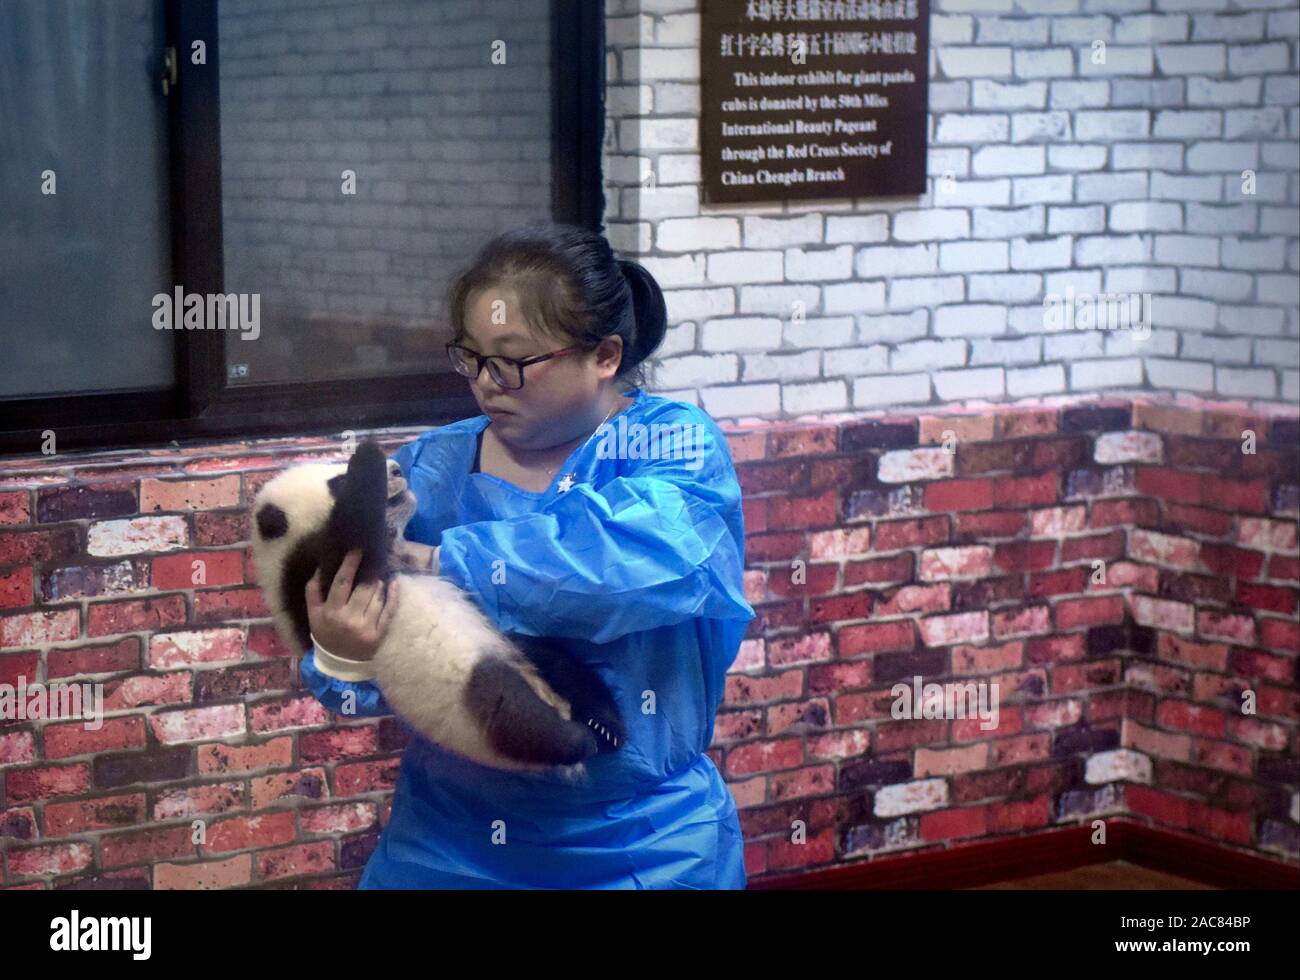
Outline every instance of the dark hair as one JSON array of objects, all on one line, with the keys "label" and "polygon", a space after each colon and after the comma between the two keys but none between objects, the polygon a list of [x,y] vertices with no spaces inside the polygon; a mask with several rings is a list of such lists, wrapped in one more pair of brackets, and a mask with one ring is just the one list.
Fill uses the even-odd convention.
[{"label": "dark hair", "polygon": [[448,296],[454,340],[464,339],[466,307],[471,293],[494,286],[508,286],[517,294],[523,318],[534,328],[563,342],[590,350],[605,338],[616,335],[623,339],[623,352],[616,378],[636,387],[646,383],[642,363],[660,346],[667,328],[666,308],[662,290],[648,270],[634,260],[616,257],[607,240],[598,233],[563,223],[537,222],[509,230],[491,239],[452,285]]}]

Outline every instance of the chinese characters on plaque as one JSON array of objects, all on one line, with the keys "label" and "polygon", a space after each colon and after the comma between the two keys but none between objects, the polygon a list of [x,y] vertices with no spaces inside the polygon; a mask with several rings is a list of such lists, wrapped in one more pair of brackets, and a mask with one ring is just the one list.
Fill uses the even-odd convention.
[{"label": "chinese characters on plaque", "polygon": [[925,190],[929,0],[702,0],[700,148],[702,156],[702,196],[705,204],[805,198],[872,197],[922,194]]}]

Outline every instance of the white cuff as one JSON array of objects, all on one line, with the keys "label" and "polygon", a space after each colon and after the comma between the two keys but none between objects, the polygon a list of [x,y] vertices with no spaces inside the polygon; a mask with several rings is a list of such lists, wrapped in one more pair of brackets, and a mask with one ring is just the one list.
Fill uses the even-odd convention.
[{"label": "white cuff", "polygon": [[337,679],[352,682],[371,680],[377,675],[373,661],[360,661],[343,658],[333,654],[323,648],[313,636],[314,658],[315,665],[320,672]]},{"label": "white cuff", "polygon": [[434,547],[432,552],[430,570],[432,574],[439,574],[440,566],[440,545]]}]

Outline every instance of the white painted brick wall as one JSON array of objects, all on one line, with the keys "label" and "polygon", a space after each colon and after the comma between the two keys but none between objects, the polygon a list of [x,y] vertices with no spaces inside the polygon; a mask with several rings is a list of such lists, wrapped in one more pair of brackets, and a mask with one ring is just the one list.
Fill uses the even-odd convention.
[{"label": "white painted brick wall", "polygon": [[[639,253],[667,291],[671,323],[682,325],[658,359],[653,385],[725,417],[769,417],[929,403],[1145,388],[1292,402],[1300,396],[1300,19],[1293,0],[932,0],[929,191],[916,198],[834,200],[709,207],[698,205],[698,0],[605,0],[610,22],[606,198],[618,202],[605,227],[612,242]],[[1116,330],[1048,331],[1044,298],[1072,294],[1149,294],[1153,333],[1145,341]],[[652,172],[657,200],[643,188]]]}]

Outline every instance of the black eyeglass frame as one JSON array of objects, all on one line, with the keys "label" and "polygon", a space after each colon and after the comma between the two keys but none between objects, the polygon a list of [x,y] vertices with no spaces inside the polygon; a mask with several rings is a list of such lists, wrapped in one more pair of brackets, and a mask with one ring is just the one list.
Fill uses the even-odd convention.
[{"label": "black eyeglass frame", "polygon": [[[459,376],[476,379],[482,371],[485,363],[496,361],[508,364],[517,370],[519,381],[518,386],[511,386],[501,379],[505,377],[504,369],[500,369],[502,378],[498,378],[489,367],[489,375],[499,384],[508,390],[520,390],[525,382],[524,367],[572,352],[586,350],[582,345],[575,345],[544,354],[522,359],[513,358],[502,355],[482,355],[453,341],[446,344],[446,349],[453,368]],[[476,361],[476,369],[472,375],[462,373],[457,366],[454,350],[460,351]]]}]

